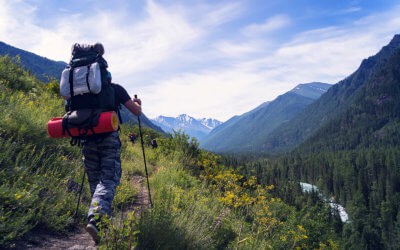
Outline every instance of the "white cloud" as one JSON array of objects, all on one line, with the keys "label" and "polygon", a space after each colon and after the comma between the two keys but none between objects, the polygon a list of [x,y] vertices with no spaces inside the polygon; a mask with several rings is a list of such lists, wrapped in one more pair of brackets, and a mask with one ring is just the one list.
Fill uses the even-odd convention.
[{"label": "white cloud", "polygon": [[261,42],[253,41],[249,42],[237,43],[225,40],[224,41],[220,41],[215,45],[215,49],[220,52],[224,56],[228,58],[230,57],[235,58],[242,58],[247,55],[250,55],[255,53],[259,53],[260,49],[263,45],[259,43]]},{"label": "white cloud", "polygon": [[159,64],[164,62],[169,63],[176,55],[181,53],[191,46],[201,34],[200,30],[193,26],[186,20],[181,15],[172,13],[153,3],[149,2],[147,9],[148,15],[145,19],[140,22],[127,27],[123,36],[128,42],[123,46],[119,46],[118,41],[113,40],[109,46],[114,50],[109,56],[110,64],[117,66],[112,68],[117,72],[123,75],[127,72],[132,75],[141,71],[153,69],[155,70]]},{"label": "white cloud", "polygon": [[351,14],[362,11],[362,8],[357,6],[353,6],[351,7],[337,11],[337,12],[331,14],[338,15]]},{"label": "white cloud", "polygon": [[[37,17],[38,7],[35,6],[24,1],[6,1],[0,1],[2,7],[0,11],[0,36],[3,41],[17,47],[52,59],[61,60],[69,59],[71,43],[67,43],[67,38],[76,32],[73,27],[67,25],[58,29],[56,22],[52,29],[42,27],[37,24],[37,19],[42,18],[38,15]],[[70,15],[67,19],[71,19]],[[69,48],[66,51],[65,47]]]},{"label": "white cloud", "polygon": [[235,19],[242,14],[243,5],[237,2],[232,2],[230,3],[218,4],[218,3],[210,5],[192,6],[188,8],[192,8],[191,14],[194,21],[199,21],[201,26],[210,28],[219,26],[223,24],[227,23]]},{"label": "white cloud", "polygon": [[0,37],[6,41],[12,41],[14,46],[25,45],[25,48],[31,46],[34,42],[29,39],[27,35],[30,34],[33,36],[33,40],[40,38],[39,34],[44,30],[34,25],[32,17],[37,9],[33,6],[20,1],[15,2],[11,2],[3,0],[0,3],[1,7],[0,12]]},{"label": "white cloud", "polygon": [[290,24],[291,22],[290,18],[286,15],[275,15],[265,20],[263,23],[259,24],[252,24],[247,26],[243,28],[242,33],[247,36],[257,36],[274,31],[278,30]]},{"label": "white cloud", "polygon": [[[357,69],[362,60],[378,52],[382,46],[386,45],[398,30],[400,23],[400,19],[397,14],[400,10],[400,6],[393,10],[385,13],[370,16],[357,20],[350,25],[344,26],[329,27],[321,29],[312,30],[300,33],[293,38],[290,42],[285,44],[277,50],[273,57],[265,60],[286,64],[290,68],[285,74],[289,74],[305,81],[311,80],[310,77],[314,77],[314,81],[326,81],[334,83],[344,78]],[[384,26],[380,25],[385,22]]]},{"label": "white cloud", "polygon": [[[209,116],[218,118],[224,120],[230,118],[230,114],[241,113],[248,111],[249,100],[254,101],[253,92],[257,84],[264,81],[261,77],[245,70],[226,69],[215,71],[202,71],[189,73],[176,76],[160,82],[156,85],[152,85],[148,87],[143,95],[143,99],[150,103],[152,107],[145,107],[149,115],[154,116],[161,114],[176,116],[183,113],[186,113],[198,118]],[[248,87],[253,84],[252,88]],[[259,99],[255,101],[263,101]]]}]

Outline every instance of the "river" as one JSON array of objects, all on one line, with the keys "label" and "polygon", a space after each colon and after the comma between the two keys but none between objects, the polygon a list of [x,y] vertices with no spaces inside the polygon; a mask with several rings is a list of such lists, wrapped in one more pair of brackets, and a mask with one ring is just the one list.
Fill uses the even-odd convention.
[{"label": "river", "polygon": [[343,206],[339,204],[332,201],[332,199],[329,199],[324,196],[319,190],[317,186],[313,185],[308,183],[300,182],[300,186],[301,186],[303,192],[318,192],[318,193],[323,200],[328,203],[329,203],[329,206],[333,209],[337,209],[338,212],[342,222],[344,223],[349,222],[349,219],[348,214]]}]

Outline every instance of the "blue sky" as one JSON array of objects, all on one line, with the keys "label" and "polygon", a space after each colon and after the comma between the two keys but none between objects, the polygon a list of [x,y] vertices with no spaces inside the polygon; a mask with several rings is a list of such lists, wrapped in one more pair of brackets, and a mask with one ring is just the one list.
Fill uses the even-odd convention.
[{"label": "blue sky", "polygon": [[106,50],[105,57],[110,66],[114,81],[124,86],[132,96],[137,93],[142,100],[144,113],[151,118],[158,115],[175,116],[185,113],[197,118],[210,117],[224,121],[235,115],[239,115],[294,88],[297,84],[317,81],[331,83],[336,83],[356,70],[362,60],[376,53],[400,30],[400,2],[387,0],[346,1],[342,0],[264,0],[218,1],[118,0],[114,1],[84,0],[60,1],[30,0],[9,1],[0,0],[0,41],[54,60],[69,61],[71,44],[78,42],[87,43],[102,42]]}]

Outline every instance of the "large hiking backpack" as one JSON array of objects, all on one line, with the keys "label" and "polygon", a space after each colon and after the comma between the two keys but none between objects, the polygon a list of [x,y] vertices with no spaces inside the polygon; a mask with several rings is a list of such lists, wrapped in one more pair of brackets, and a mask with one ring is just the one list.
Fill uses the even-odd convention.
[{"label": "large hiking backpack", "polygon": [[[91,130],[94,135],[93,127],[97,125],[100,113],[106,111],[114,111],[118,112],[118,108],[115,101],[115,96],[114,89],[107,78],[107,62],[102,56],[104,52],[103,44],[97,43],[93,45],[77,44],[72,45],[72,56],[68,65],[62,72],[60,83],[60,92],[63,97],[67,99],[66,106],[66,113],[63,118],[63,130],[75,139],[80,139],[85,138],[88,130]],[[82,133],[78,136],[72,136],[68,130],[70,128],[79,128]]]}]

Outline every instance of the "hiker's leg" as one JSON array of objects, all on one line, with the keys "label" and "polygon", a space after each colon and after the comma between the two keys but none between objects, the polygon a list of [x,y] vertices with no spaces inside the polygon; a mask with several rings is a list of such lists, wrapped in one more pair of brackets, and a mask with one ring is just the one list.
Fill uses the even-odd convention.
[{"label": "hiker's leg", "polygon": [[88,179],[90,188],[91,196],[92,198],[101,177],[101,171],[100,158],[98,153],[97,146],[94,142],[87,142],[83,147],[82,151],[83,155],[83,161],[85,168],[86,171],[88,175]]},{"label": "hiker's leg", "polygon": [[92,200],[89,212],[89,216],[97,214],[106,214],[111,215],[111,204],[114,198],[116,187],[120,184],[121,172],[120,149],[121,144],[117,132],[115,132],[105,138],[98,146],[100,156],[101,174],[100,181],[97,185]]}]

